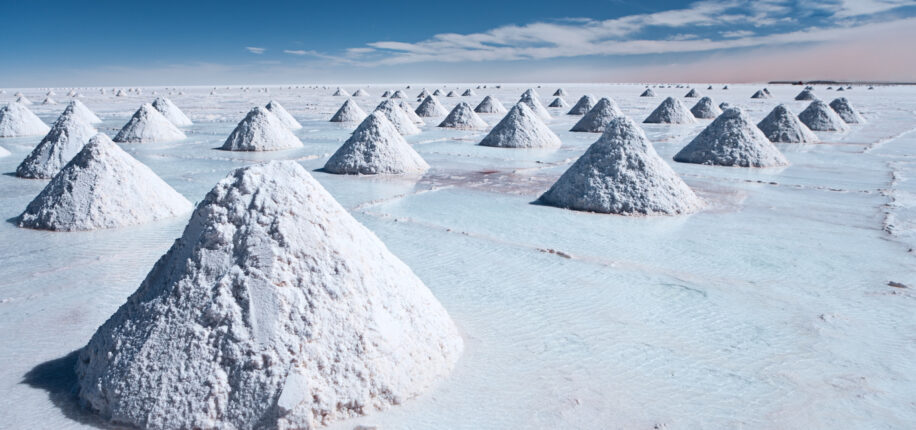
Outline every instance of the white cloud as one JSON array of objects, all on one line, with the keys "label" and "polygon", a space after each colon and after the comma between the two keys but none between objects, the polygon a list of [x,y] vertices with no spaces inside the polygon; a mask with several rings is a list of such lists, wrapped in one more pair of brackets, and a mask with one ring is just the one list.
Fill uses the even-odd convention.
[{"label": "white cloud", "polygon": [[755,34],[753,31],[745,30],[737,30],[733,31],[724,31],[720,33],[722,37],[727,38],[737,38],[753,36]]},{"label": "white cloud", "polygon": [[294,55],[300,55],[298,56],[306,55],[309,53],[308,52],[304,50],[283,50],[284,53]]},{"label": "white cloud", "polygon": [[245,47],[245,49],[251,53],[259,55],[264,53],[266,50],[266,48],[258,47]]}]

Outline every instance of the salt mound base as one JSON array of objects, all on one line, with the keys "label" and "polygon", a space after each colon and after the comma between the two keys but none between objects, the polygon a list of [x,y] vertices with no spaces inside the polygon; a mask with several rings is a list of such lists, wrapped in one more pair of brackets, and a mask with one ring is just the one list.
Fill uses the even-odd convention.
[{"label": "salt mound base", "polygon": [[757,90],[751,97],[753,99],[767,99],[771,97],[768,93],[761,90]]},{"label": "salt mound base", "polygon": [[570,131],[577,132],[603,132],[607,124],[616,117],[624,116],[622,112],[613,100],[606,98],[601,98],[593,108],[587,113],[572,127]]},{"label": "salt mound base", "polygon": [[475,108],[475,112],[480,113],[504,113],[508,111],[499,100],[494,96],[487,95]]},{"label": "salt mound base", "polygon": [[816,100],[817,98],[814,94],[810,89],[803,89],[794,99],[797,101],[807,101]]},{"label": "salt mound base", "polygon": [[334,93],[333,92],[333,96],[337,96],[350,97],[350,95],[347,91],[343,89],[338,87]]},{"label": "salt mound base", "polygon": [[785,105],[781,104],[776,107],[762,120],[756,125],[771,142],[782,143],[815,143],[819,141],[816,135],[805,125]]},{"label": "salt mound base", "polygon": [[423,173],[430,167],[415,150],[407,143],[394,126],[381,112],[373,112],[361,123],[350,137],[332,156],[325,165],[323,169],[328,172],[339,174],[392,174]]},{"label": "salt mound base", "polygon": [[165,142],[183,139],[187,136],[150,104],[146,103],[141,106],[115,137],[114,142],[144,143],[153,142]]},{"label": "salt mound base", "polygon": [[567,114],[570,115],[583,115],[590,111],[594,107],[597,102],[591,95],[583,95],[570,110]]},{"label": "salt mound base", "polygon": [[838,115],[833,109],[824,102],[820,100],[810,102],[809,106],[798,115],[799,119],[812,130],[817,131],[846,131],[850,128]]},{"label": "salt mound base", "polygon": [[666,162],[661,159],[641,128],[626,116],[620,116],[611,120],[606,126],[603,134],[559,179],[549,190],[540,197],[539,201],[549,205],[576,210],[627,215],[642,214],[661,214],[668,215],[688,213],[698,210],[702,205],[699,199]]},{"label": "salt mound base", "polygon": [[68,107],[73,105],[74,113],[75,114],[85,121],[91,124],[102,123],[101,119],[84,104],[78,100],[71,100],[68,105]]},{"label": "salt mound base", "polygon": [[865,120],[844,96],[839,98],[835,99],[830,103],[830,107],[834,110],[843,121],[849,124],[856,124],[865,123]]},{"label": "salt mound base", "polygon": [[405,92],[401,90],[397,90],[389,97],[397,99],[402,98],[406,98],[407,96]]},{"label": "salt mound base", "polygon": [[533,91],[528,90],[532,92],[527,92],[523,94],[518,103],[523,103],[527,105],[533,112],[545,120],[549,120],[552,118],[550,114],[537,97],[533,96]]},{"label": "salt mound base", "polygon": [[302,128],[302,126],[284,107],[274,100],[272,100],[265,105],[266,109],[272,113],[288,128],[292,130],[297,130]]},{"label": "salt mound base", "polygon": [[788,162],[775,146],[769,141],[762,131],[752,124],[746,114],[740,108],[731,108],[726,110],[711,123],[697,136],[674,156],[674,161],[689,163],[726,166],[755,167],[772,167],[788,165]]},{"label": "salt mound base", "polygon": [[17,223],[20,227],[62,231],[76,231],[118,227],[143,223],[171,217],[188,212],[192,209],[191,203],[167,184],[150,169],[132,157],[103,134],[96,134],[54,177],[35,199],[31,201]]},{"label": "salt mound base", "polygon": [[30,152],[16,169],[17,176],[25,178],[38,179],[46,179],[51,178],[78,153],[90,139],[99,132],[89,123],[85,121],[81,115],[77,114],[75,105],[70,103],[54,124],[49,132],[35,148]]},{"label": "salt mound base", "polygon": [[700,96],[699,92],[694,89],[692,89],[683,97],[688,98],[695,98]]},{"label": "salt mound base", "polygon": [[449,113],[434,96],[428,95],[424,99],[420,104],[415,111],[416,114],[421,117],[438,117],[447,115]]},{"label": "salt mound base", "polygon": [[405,113],[412,122],[418,125],[426,125],[422,118],[417,115],[414,108],[405,100],[398,101],[398,105]]},{"label": "salt mound base", "polygon": [[480,118],[466,102],[459,102],[448,115],[437,127],[463,129],[484,129],[488,127],[488,124]]},{"label": "salt mound base", "polygon": [[359,88],[361,89],[359,89],[353,93],[353,97],[364,97],[369,96],[369,93],[363,89]]},{"label": "salt mound base", "polygon": [[348,98],[332,117],[329,122],[359,122],[366,118],[367,114],[351,99]]},{"label": "salt mound base", "polygon": [[548,107],[553,108],[565,108],[569,106],[567,102],[561,97],[556,97],[548,106]]},{"label": "salt mound base", "polygon": [[643,93],[641,93],[640,97],[654,97],[656,96],[654,92],[650,89],[647,88]]},{"label": "salt mound base", "polygon": [[238,124],[219,149],[231,151],[271,151],[302,147],[302,143],[284,123],[274,114],[265,107],[254,107]]},{"label": "salt mound base", "polygon": [[567,92],[562,88],[558,88],[553,94],[554,97],[563,97],[567,96]]},{"label": "salt mound base", "polygon": [[380,103],[375,110],[384,114],[388,120],[392,123],[401,135],[411,135],[420,133],[420,129],[416,126],[407,114],[395,101],[389,99]]},{"label": "salt mound base", "polygon": [[514,106],[488,134],[479,144],[483,146],[514,148],[555,148],[561,146],[561,142],[558,136],[524,103],[520,102]]},{"label": "salt mound base", "polygon": [[20,103],[14,102],[6,105],[0,109],[0,137],[17,137],[39,135],[43,135],[49,132],[49,127],[24,105]]},{"label": "salt mound base", "polygon": [[695,118],[706,119],[712,119],[717,117],[722,111],[719,107],[715,105],[710,97],[703,97],[689,110]]},{"label": "salt mound base", "polygon": [[175,125],[180,127],[185,126],[189,126],[193,124],[191,120],[184,114],[182,110],[175,105],[172,101],[164,97],[158,97],[153,101],[152,106],[171,122]]},{"label": "salt mound base", "polygon": [[696,118],[692,114],[681,101],[672,97],[668,97],[642,122],[647,123],[687,124],[691,124],[696,122]]},{"label": "salt mound base", "polygon": [[364,414],[409,400],[448,375],[463,350],[463,342],[448,314],[420,279],[370,231],[357,221],[295,161],[281,161],[238,169],[218,183],[198,206],[182,236],[156,264],[135,293],[97,331],[80,353],[76,371],[81,402],[110,420],[143,428],[317,428],[335,421]]},{"label": "salt mound base", "polygon": [[462,96],[466,97],[469,96],[476,96],[476,94],[473,90],[469,89],[466,89],[462,94]]}]

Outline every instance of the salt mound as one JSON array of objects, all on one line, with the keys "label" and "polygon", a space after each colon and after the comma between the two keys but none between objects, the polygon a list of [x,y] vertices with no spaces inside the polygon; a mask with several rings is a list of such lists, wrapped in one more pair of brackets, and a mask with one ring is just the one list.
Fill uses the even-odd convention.
[{"label": "salt mound", "polygon": [[692,89],[683,97],[688,98],[694,98],[699,97],[699,93],[696,89]]},{"label": "salt mound", "polygon": [[284,123],[278,117],[265,107],[255,107],[249,111],[245,118],[240,121],[220,149],[231,151],[271,151],[302,147],[302,143]]},{"label": "salt mound", "polygon": [[114,142],[144,143],[153,142],[164,142],[183,139],[187,136],[181,131],[170,121],[166,118],[148,103],[141,106],[115,137]]},{"label": "salt mound", "polygon": [[[123,90],[119,89],[116,94],[116,97],[122,97],[126,96],[126,94]],[[212,92],[211,93],[212,95]]]},{"label": "salt mound", "polygon": [[288,128],[292,130],[297,130],[303,128],[302,126],[284,107],[274,100],[272,100],[264,106],[272,113]]},{"label": "salt mound", "polygon": [[397,99],[400,98],[406,98],[407,96],[405,92],[401,90],[397,90],[389,97]]},{"label": "salt mound", "polygon": [[540,99],[540,96],[533,88],[529,88],[522,93],[521,98],[528,97],[530,97],[534,99]]},{"label": "salt mound", "polygon": [[771,98],[769,94],[761,90],[757,90],[751,97],[753,99],[764,99]]},{"label": "salt mound", "polygon": [[432,95],[437,96],[441,96],[443,94],[441,90],[440,89],[436,89],[433,93]]},{"label": "salt mound", "polygon": [[702,97],[690,110],[695,118],[706,119],[712,119],[717,117],[722,111],[719,107],[714,104],[710,97]]},{"label": "salt mound", "polygon": [[726,102],[723,102],[718,105],[719,109],[724,111],[725,110],[732,106],[730,104]]},{"label": "salt mound", "polygon": [[708,85],[707,90],[713,90],[713,86],[712,85]]},{"label": "salt mound", "polygon": [[46,92],[46,96],[51,97],[51,96],[55,96],[58,94],[52,90],[50,90]]},{"label": "salt mound", "polygon": [[434,96],[429,95],[428,94],[415,111],[416,114],[421,117],[436,117],[448,115],[448,112],[438,101]]},{"label": "salt mound", "polygon": [[71,100],[67,107],[73,106],[74,114],[78,116],[85,121],[91,124],[100,123],[102,122],[101,119],[84,104],[78,100]]},{"label": "salt mound", "polygon": [[809,106],[798,115],[799,119],[812,130],[817,131],[847,131],[849,128],[842,118],[829,106],[824,102],[820,100],[810,102]]},{"label": "salt mound", "polygon": [[696,119],[693,115],[680,100],[668,96],[644,121],[644,123],[690,124],[695,123]]},{"label": "salt mound", "polygon": [[480,113],[503,113],[507,112],[507,110],[498,99],[494,96],[487,95],[475,108],[475,112]]},{"label": "salt mound", "polygon": [[180,127],[185,126],[189,126],[193,124],[191,120],[184,114],[182,110],[175,105],[170,99],[162,97],[158,97],[153,101],[152,106],[158,111],[167,119],[175,125]]},{"label": "salt mound", "polygon": [[552,119],[551,115],[539,100],[539,99],[532,95],[532,93],[527,92],[522,95],[518,103],[523,103],[527,105],[532,111],[543,119],[548,120]]},{"label": "salt mound", "polygon": [[448,115],[437,127],[464,129],[484,129],[488,127],[488,124],[480,118],[466,102],[459,102]]},{"label": "salt mound", "polygon": [[548,107],[553,108],[565,108],[569,106],[567,102],[561,97],[556,97],[548,106]]},{"label": "salt mound", "polygon": [[31,105],[34,103],[26,97],[24,96],[20,96],[16,99],[16,103],[18,103],[25,106]]},{"label": "salt mound", "polygon": [[797,101],[805,101],[816,100],[817,98],[814,94],[810,89],[803,89],[794,99]]},{"label": "salt mound", "polygon": [[417,98],[420,99],[424,99],[429,96],[431,95],[425,88],[418,94]]},{"label": "salt mound", "polygon": [[420,133],[420,129],[416,126],[407,114],[396,102],[391,99],[389,99],[380,103],[375,110],[383,113],[386,117],[395,127],[401,135],[411,135]]},{"label": "salt mound", "polygon": [[703,205],[693,192],[656,152],[641,128],[626,116],[620,116],[611,120],[606,126],[603,134],[559,179],[549,190],[540,197],[539,201],[549,205],[577,210],[628,215],[639,214],[682,214],[696,211]]},{"label": "salt mound", "polygon": [[414,108],[405,100],[401,100],[398,102],[398,106],[403,109],[405,113],[412,122],[418,125],[426,125],[422,118],[417,115]]},{"label": "salt mound", "polygon": [[350,97],[350,94],[345,90],[339,87],[338,87],[334,93],[333,92],[333,96],[337,96]]},{"label": "salt mound", "polygon": [[459,95],[453,91],[449,91],[446,97],[456,97]]},{"label": "salt mound", "polygon": [[363,89],[359,88],[361,89],[359,89],[353,93],[353,97],[364,97],[369,96],[369,93]]},{"label": "salt mound", "polygon": [[10,156],[11,154],[9,151],[1,146],[0,147],[0,158]]},{"label": "salt mound", "polygon": [[348,98],[332,117],[329,122],[359,122],[366,118],[367,114],[351,99]]},{"label": "salt mound", "polygon": [[558,88],[553,94],[554,97],[563,97],[567,96],[567,94],[565,90],[561,88]]},{"label": "salt mound", "polygon": [[19,137],[46,134],[51,129],[44,123],[32,112],[24,105],[20,103],[14,102],[8,104],[0,109],[0,137]]},{"label": "salt mound", "polygon": [[570,110],[567,114],[570,115],[583,115],[590,111],[594,107],[597,102],[591,95],[583,95],[577,102]]},{"label": "salt mound", "polygon": [[466,97],[469,96],[476,96],[476,94],[473,90],[469,89],[466,89],[462,94],[462,96]]},{"label": "salt mound", "polygon": [[392,92],[390,90],[386,90],[382,95],[383,98],[387,98],[391,96]]},{"label": "salt mound", "polygon": [[55,100],[50,97],[46,97],[42,102],[43,105],[54,105],[58,104]]},{"label": "salt mound", "polygon": [[524,103],[520,102],[514,106],[488,134],[479,144],[485,146],[512,148],[555,148],[561,146],[561,142],[558,136],[552,132],[542,120]]},{"label": "salt mound", "polygon": [[334,154],[323,167],[325,171],[338,174],[392,174],[421,173],[427,171],[429,166],[404,139],[390,121],[380,112],[373,112],[361,123],[350,137]]},{"label": "salt mound", "polygon": [[674,156],[674,160],[680,162],[713,165],[749,167],[771,167],[788,165],[788,162],[775,146],[769,141],[762,131],[752,124],[746,114],[740,108],[731,108],[726,110],[687,145]]},{"label": "salt mound", "polygon": [[815,143],[819,141],[816,135],[805,125],[784,105],[781,104],[776,107],[762,120],[756,125],[771,142],[782,143]]},{"label": "salt mound", "polygon": [[54,177],[35,199],[31,201],[17,223],[20,227],[62,231],[73,231],[112,228],[143,223],[171,217],[190,211],[192,207],[190,202],[161,179],[149,168],[132,157],[103,134],[96,134]]},{"label": "salt mound", "polygon": [[76,370],[80,401],[110,420],[143,428],[310,429],[396,405],[419,395],[448,375],[463,350],[463,342],[449,315],[420,279],[370,231],[353,218],[305,169],[291,160],[239,168],[216,185],[195,211],[182,236],[156,264],[135,293],[100,327],[80,353]]},{"label": "salt mound", "polygon": [[830,106],[839,116],[845,122],[849,124],[856,124],[865,123],[866,121],[844,96],[839,98],[835,99],[830,103]]},{"label": "salt mound", "polygon": [[16,169],[17,176],[25,178],[40,179],[46,179],[51,178],[78,153],[90,139],[98,133],[96,129],[76,112],[75,104],[70,103],[54,124],[49,132],[35,148],[30,152]]},{"label": "salt mound", "polygon": [[762,91],[768,96],[772,96],[771,92],[767,89],[769,88],[763,88]]},{"label": "salt mound", "polygon": [[641,93],[640,97],[654,97],[657,95],[652,90],[647,88],[643,93]]},{"label": "salt mound", "polygon": [[612,120],[623,115],[617,104],[613,100],[606,98],[601,98],[595,106],[587,113],[572,127],[570,131],[577,132],[603,132],[607,124]]}]

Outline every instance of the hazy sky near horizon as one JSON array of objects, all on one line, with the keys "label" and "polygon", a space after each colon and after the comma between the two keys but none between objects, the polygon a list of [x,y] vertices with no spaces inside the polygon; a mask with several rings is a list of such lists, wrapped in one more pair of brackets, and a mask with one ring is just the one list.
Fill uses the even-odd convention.
[{"label": "hazy sky near horizon", "polygon": [[232,1],[76,2],[72,1],[4,1],[4,39],[0,45],[0,87],[29,86],[253,84],[308,83],[465,82],[579,82],[644,81],[745,82],[792,79],[916,80],[916,0],[704,0],[692,2],[637,0],[501,1],[428,2],[386,1],[315,2],[280,1],[256,3]]}]

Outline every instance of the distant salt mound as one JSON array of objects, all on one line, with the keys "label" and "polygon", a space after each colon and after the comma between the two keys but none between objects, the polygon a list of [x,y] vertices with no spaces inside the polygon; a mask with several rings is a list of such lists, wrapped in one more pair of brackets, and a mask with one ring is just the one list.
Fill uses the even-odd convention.
[{"label": "distant salt mound", "polygon": [[268,110],[280,119],[283,124],[288,128],[292,130],[297,130],[303,128],[301,124],[281,105],[276,100],[272,100],[264,106]]},{"label": "distant salt mound", "polygon": [[163,97],[158,97],[153,101],[152,106],[158,111],[167,119],[175,125],[180,127],[193,125],[193,122],[185,115],[183,111],[174,104],[170,99]]},{"label": "distant salt mound", "polygon": [[418,95],[417,98],[420,99],[424,99],[432,94],[424,88]]},{"label": "distant salt mound", "polygon": [[668,97],[642,122],[647,123],[683,124],[689,124],[696,123],[696,119],[693,115],[681,101],[672,97]]},{"label": "distant salt mound", "polygon": [[562,88],[558,88],[553,94],[554,97],[565,97],[568,95],[566,91]]},{"label": "distant salt mound", "polygon": [[829,106],[824,102],[820,100],[813,100],[809,106],[798,115],[799,119],[812,130],[817,131],[846,131],[850,128],[837,113]]},{"label": "distant salt mound", "polygon": [[861,124],[866,122],[866,121],[844,96],[839,98],[835,99],[830,103],[830,107],[836,112],[843,121],[849,124]]},{"label": "distant salt mound", "polygon": [[752,124],[746,114],[740,108],[731,108],[726,110],[719,116],[686,146],[674,156],[674,161],[689,163],[726,166],[755,167],[772,167],[788,165],[788,162],[775,146],[769,141],[762,131]]},{"label": "distant salt mound", "polygon": [[558,136],[524,103],[520,102],[514,106],[488,134],[479,144],[485,146],[511,148],[555,148],[561,146],[561,142]]},{"label": "distant salt mound", "polygon": [[112,228],[149,222],[176,216],[188,212],[192,209],[191,203],[167,184],[146,166],[132,157],[103,134],[97,134],[54,177],[35,199],[31,201],[18,221],[19,227],[63,231],[76,231]]},{"label": "distant salt mound", "polygon": [[427,95],[414,112],[421,117],[438,117],[447,115],[448,113],[445,107],[440,104],[436,97],[429,95]]},{"label": "distant salt mound", "polygon": [[462,96],[466,97],[471,96],[476,96],[476,94],[473,90],[469,89],[466,89],[462,94]]},{"label": "distant salt mound", "polygon": [[392,93],[390,90],[386,90],[382,95],[383,98],[387,98],[391,97]]},{"label": "distant salt mound", "polygon": [[58,104],[54,99],[50,97],[46,97],[42,102],[42,105],[54,105]]},{"label": "distant salt mound", "polygon": [[532,92],[525,92],[520,99],[518,103],[523,103],[527,105],[532,111],[544,120],[548,120],[552,119],[550,114],[537,97],[536,97],[531,94],[536,94],[532,90],[528,90]]},{"label": "distant salt mound", "polygon": [[486,129],[489,125],[477,115],[467,102],[459,102],[448,115],[437,127],[475,130]]},{"label": "distant salt mound", "polygon": [[90,139],[98,133],[96,129],[81,116],[77,113],[75,105],[71,102],[55,122],[49,132],[35,148],[30,152],[16,169],[16,175],[23,178],[38,179],[49,179],[58,173],[84,146]]},{"label": "distant salt mound", "polygon": [[561,97],[556,97],[548,106],[548,107],[553,108],[564,108],[569,107],[568,103]]},{"label": "distant salt mound", "polygon": [[758,90],[750,97],[753,99],[766,99],[770,98],[770,97],[769,93],[765,92],[762,90]]},{"label": "distant salt mound", "polygon": [[700,96],[699,92],[694,89],[692,89],[683,97],[688,98],[696,98]]},{"label": "distant salt mound", "polygon": [[567,115],[583,115],[590,111],[594,107],[597,102],[595,98],[590,95],[583,95],[572,108],[568,111]]},{"label": "distant salt mound", "polygon": [[410,103],[405,100],[399,100],[398,105],[403,109],[405,113],[412,122],[417,125],[425,125],[425,123],[421,117],[417,115],[414,108],[410,104]]},{"label": "distant salt mound", "polygon": [[11,154],[9,151],[1,146],[0,147],[0,158],[10,156]]},{"label": "distant salt mound", "polygon": [[781,104],[776,107],[762,120],[756,125],[771,142],[780,143],[815,143],[819,141],[816,135],[805,125],[785,105]]},{"label": "distant salt mound", "polygon": [[420,279],[371,232],[352,217],[304,168],[291,160],[239,168],[217,184],[195,210],[183,234],[153,268],[136,292],[100,327],[80,353],[76,368],[79,401],[106,418],[139,428],[316,429],[336,421],[381,410],[416,397],[447,376],[463,351],[463,340],[447,312]]},{"label": "distant salt mound", "polygon": [[816,100],[817,98],[814,94],[812,90],[808,89],[803,89],[794,99],[797,101],[807,101]]},{"label": "distant salt mound", "polygon": [[535,89],[531,88],[530,88],[526,90],[525,90],[520,97],[522,98],[526,97],[530,97],[534,99],[540,99],[540,96]]},{"label": "distant salt mound", "polygon": [[46,96],[50,97],[55,96],[58,94],[52,90],[50,90],[46,92]]},{"label": "distant salt mound", "polygon": [[353,100],[348,98],[332,117],[329,122],[359,122],[364,120],[367,115]]},{"label": "distant salt mound", "polygon": [[43,135],[49,132],[50,128],[23,104],[17,102],[13,102],[6,105],[0,109],[0,137],[19,137],[39,135]]},{"label": "distant salt mound", "polygon": [[719,109],[724,111],[725,110],[732,106],[730,104],[726,102],[723,102],[718,105]]},{"label": "distant salt mound", "polygon": [[265,107],[255,107],[242,119],[231,133],[220,149],[231,151],[272,151],[303,147],[302,143],[284,123],[273,113]]},{"label": "distant salt mound", "polygon": [[399,106],[397,102],[391,99],[387,99],[379,104],[375,110],[384,114],[388,120],[392,123],[401,135],[411,135],[420,133],[420,130],[414,123],[405,111]]},{"label": "distant salt mound", "polygon": [[[123,90],[119,89],[116,93],[116,97],[123,97],[127,95]],[[211,93],[212,95],[212,92]]]},{"label": "distant salt mound", "polygon": [[453,91],[449,91],[446,97],[457,97],[458,95],[457,93]]},{"label": "distant salt mound", "polygon": [[369,93],[363,89],[361,88],[360,88],[353,93],[353,97],[365,97],[369,96]]},{"label": "distant salt mound", "polygon": [[164,142],[177,140],[186,138],[186,135],[150,104],[146,103],[141,106],[115,137],[114,142],[137,143]]},{"label": "distant salt mound", "polygon": [[623,115],[622,111],[614,101],[608,98],[601,98],[593,108],[587,113],[572,127],[570,131],[577,132],[591,132],[593,133],[604,132],[606,125],[612,120]]},{"label": "distant salt mound", "polygon": [[712,119],[717,117],[722,111],[719,107],[715,105],[710,97],[702,97],[690,110],[695,118],[706,119]]},{"label": "distant salt mound", "polygon": [[707,90],[713,90],[713,86],[712,85],[708,85]]},{"label": "distant salt mound", "polygon": [[763,88],[762,91],[768,96],[772,96],[771,92],[767,89],[769,88]]},{"label": "distant salt mound", "polygon": [[333,96],[350,97],[350,95],[347,91],[342,88],[338,87],[334,93],[333,92]]},{"label": "distant salt mound", "polygon": [[499,100],[494,96],[487,95],[475,108],[475,112],[480,113],[504,113],[508,111]]},{"label": "distant salt mound", "polygon": [[24,96],[21,96],[17,97],[16,102],[24,106],[32,105],[33,103],[31,100]]},{"label": "distant salt mound", "polygon": [[648,88],[642,93],[641,93],[640,97],[655,97],[656,95],[652,89]]},{"label": "distant salt mound", "polygon": [[606,126],[603,134],[557,181],[539,200],[544,204],[576,210],[627,215],[671,215],[695,212],[702,206],[701,201],[673,170],[656,152],[641,128],[626,116],[620,116],[611,120]]},{"label": "distant salt mound", "polygon": [[392,93],[390,97],[395,99],[406,98],[408,98],[407,97],[406,93],[402,90],[398,90],[393,93]]},{"label": "distant salt mound", "polygon": [[440,89],[436,89],[433,93],[432,95],[436,96],[440,96],[444,94],[443,93]]},{"label": "distant salt mound", "polygon": [[323,169],[328,172],[338,174],[360,174],[364,175],[385,174],[415,174],[425,172],[430,167],[415,150],[407,143],[394,126],[381,112],[373,112],[361,123],[350,137],[333,155],[325,165]]},{"label": "distant salt mound", "polygon": [[74,114],[79,117],[86,122],[91,124],[102,123],[101,119],[91,110],[84,104],[78,100],[71,100],[67,106],[73,106]]}]

